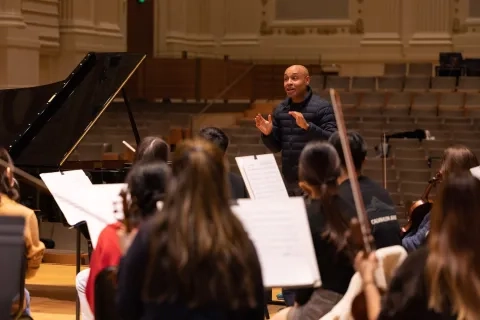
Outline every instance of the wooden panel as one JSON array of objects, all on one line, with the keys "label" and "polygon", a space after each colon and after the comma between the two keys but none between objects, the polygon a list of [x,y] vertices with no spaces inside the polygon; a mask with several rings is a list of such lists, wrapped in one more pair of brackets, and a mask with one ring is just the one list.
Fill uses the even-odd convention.
[{"label": "wooden panel", "polygon": [[[253,97],[253,70],[247,74],[225,94],[225,99],[247,99],[251,100]],[[227,81],[228,85],[232,84],[235,81],[250,68],[252,64],[247,62],[235,61],[229,61],[227,65]]]},{"label": "wooden panel", "polygon": [[196,69],[197,61],[188,59],[146,59],[145,64],[145,96],[147,100],[169,98],[196,99]]},{"label": "wooden panel", "polygon": [[200,59],[200,74],[198,75],[199,81],[199,94],[202,99],[213,99],[218,98],[218,94],[227,87],[227,78],[226,74],[227,66],[227,61],[218,59]]},{"label": "wooden panel", "polygon": [[275,97],[272,95],[273,87],[273,65],[256,65],[253,71],[253,81],[254,85],[252,90],[253,92],[253,99],[272,99]]},{"label": "wooden panel", "polygon": [[[228,100],[237,99],[284,99],[286,95],[283,88],[283,78],[284,72],[288,65],[276,64],[255,65],[252,71],[250,72],[222,96],[218,95],[251,67],[251,62],[243,61],[231,61],[220,59],[185,59],[147,58],[131,79],[127,85],[127,90],[131,98],[151,100],[158,99],[194,99],[198,100],[211,99],[224,99]],[[316,64],[306,65],[312,75],[321,73],[321,66]]]}]

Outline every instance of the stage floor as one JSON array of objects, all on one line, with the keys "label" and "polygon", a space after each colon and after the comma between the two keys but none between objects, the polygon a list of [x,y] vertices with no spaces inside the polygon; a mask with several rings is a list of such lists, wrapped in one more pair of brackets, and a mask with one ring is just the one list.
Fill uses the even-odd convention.
[{"label": "stage floor", "polygon": [[[32,316],[35,320],[75,320],[76,293],[75,284],[75,266],[71,265],[66,265],[43,263],[35,277],[26,281],[26,288],[30,291],[32,298],[31,304]],[[269,311],[271,316],[283,306],[273,305],[269,305]],[[273,289],[272,298],[276,300],[276,294],[280,292],[280,289]],[[87,267],[82,266],[82,270]]]}]

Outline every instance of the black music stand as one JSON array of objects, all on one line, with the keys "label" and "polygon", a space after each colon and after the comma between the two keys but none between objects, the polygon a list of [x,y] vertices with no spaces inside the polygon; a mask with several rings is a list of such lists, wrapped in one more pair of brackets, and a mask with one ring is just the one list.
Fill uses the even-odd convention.
[{"label": "black music stand", "polygon": [[[87,222],[83,221],[71,227],[76,229],[76,269],[75,271],[76,277],[80,271],[81,265],[81,237],[82,233],[80,229],[81,226],[86,227],[86,223]],[[79,298],[77,293],[76,298],[76,320],[80,320],[80,303]],[[89,257],[90,259],[91,252],[89,249]]]},{"label": "black music stand", "polygon": [[[25,226],[25,220],[23,217],[9,216],[0,216],[0,289],[0,319],[10,319],[12,303],[15,297],[19,295],[21,300],[19,300],[20,308],[19,312],[23,312],[23,306],[25,270],[24,266],[25,254],[24,230]],[[19,292],[20,287],[21,291]]]}]

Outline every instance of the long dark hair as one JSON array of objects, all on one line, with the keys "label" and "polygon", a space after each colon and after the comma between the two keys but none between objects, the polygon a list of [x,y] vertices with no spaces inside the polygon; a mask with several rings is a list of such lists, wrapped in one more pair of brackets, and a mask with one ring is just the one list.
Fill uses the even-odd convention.
[{"label": "long dark hair", "polygon": [[157,210],[157,202],[162,201],[167,188],[168,183],[171,178],[171,169],[165,162],[159,161],[141,161],[134,164],[126,178],[126,181],[131,198],[132,199],[131,204],[130,211],[132,215],[139,219],[145,219],[154,214]]},{"label": "long dark hair", "polygon": [[334,147],[330,144],[326,142],[315,141],[307,144],[300,155],[299,166],[299,180],[307,183],[310,187],[315,189],[316,193],[320,196],[320,206],[319,211],[325,218],[325,227],[323,231],[323,235],[336,245],[338,250],[344,249],[347,245],[347,240],[345,234],[349,227],[348,221],[341,212],[337,204],[334,200],[337,194],[337,180],[341,171],[341,163],[338,155]]},{"label": "long dark hair", "polygon": [[431,227],[428,244],[429,250],[426,267],[426,274],[429,291],[428,306],[438,312],[454,312],[459,320],[471,320],[480,318],[480,306],[478,299],[480,288],[480,181],[471,175],[469,171],[461,171],[449,174],[440,186],[440,193],[436,200],[431,217]]},{"label": "long dark hair", "polygon": [[213,304],[233,309],[256,306],[259,302],[254,299],[255,267],[258,263],[256,256],[252,254],[253,246],[241,223],[232,212],[229,203],[229,190],[224,155],[218,147],[203,139],[185,140],[176,148],[172,161],[173,178],[167,191],[162,210],[154,216],[150,238],[150,252],[145,287],[145,301],[174,303],[180,299],[191,308]]},{"label": "long dark hair", "polygon": [[13,173],[13,166],[14,168],[13,162],[7,150],[3,148],[0,148],[0,159],[1,159],[9,164],[9,168],[5,168],[2,166],[0,166],[0,193],[3,193],[11,199],[15,201],[19,200],[19,195],[18,184],[14,182]]}]

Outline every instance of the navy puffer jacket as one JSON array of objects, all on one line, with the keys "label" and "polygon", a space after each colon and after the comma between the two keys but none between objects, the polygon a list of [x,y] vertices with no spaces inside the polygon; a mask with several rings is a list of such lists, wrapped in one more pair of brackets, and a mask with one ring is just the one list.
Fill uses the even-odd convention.
[{"label": "navy puffer jacket", "polygon": [[[286,99],[277,106],[272,115],[273,126],[272,133],[267,136],[263,135],[261,137],[264,144],[274,153],[282,151],[282,172],[287,186],[298,183],[298,163],[301,152],[308,142],[314,140],[328,140],[331,134],[337,130],[334,112],[331,103],[313,94],[309,87],[305,100],[301,103],[293,103],[290,98]],[[309,125],[308,130],[304,130],[297,125],[294,117],[287,113],[291,111],[301,112]]]}]

